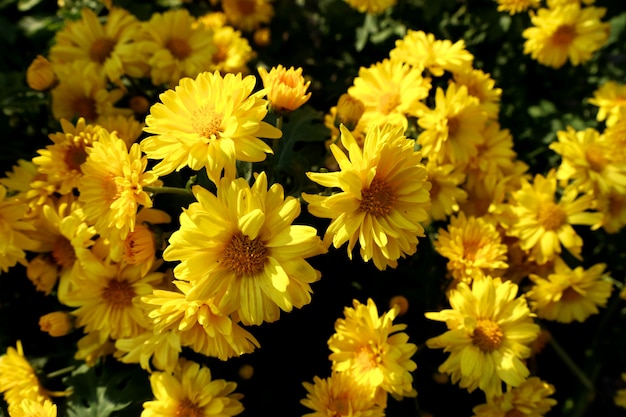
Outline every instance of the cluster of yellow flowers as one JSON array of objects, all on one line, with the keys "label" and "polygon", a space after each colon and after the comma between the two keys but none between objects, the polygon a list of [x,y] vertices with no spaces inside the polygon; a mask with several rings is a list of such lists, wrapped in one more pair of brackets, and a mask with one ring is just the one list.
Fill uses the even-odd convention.
[{"label": "cluster of yellow flowers", "polygon": [[[582,263],[583,240],[573,225],[616,233],[626,224],[626,86],[609,81],[591,99],[607,129],[561,130],[550,148],[562,158],[558,168],[532,176],[513,150],[513,136],[499,124],[501,90],[488,73],[474,67],[474,58],[462,40],[454,43],[421,31],[408,30],[385,59],[360,69],[352,84],[326,114],[328,156],[324,169],[308,168],[307,176],[319,191],[292,196],[264,170],[242,176],[240,164],[271,163],[283,118],[304,105],[311,96],[301,68],[258,68],[258,79],[247,66],[256,53],[239,31],[262,31],[274,13],[269,0],[221,1],[222,11],[196,18],[183,8],[154,14],[144,23],[122,8],[110,7],[103,17],[88,9],[58,32],[47,58],[37,56],[27,74],[30,87],[50,93],[52,113],[62,128],[49,136],[52,143],[0,179],[0,269],[5,272],[20,262],[37,290],[55,296],[66,309],[41,316],[40,328],[54,337],[81,330],[75,357],[91,366],[107,355],[147,370],[155,400],[145,402],[142,416],[233,416],[244,410],[235,383],[213,378],[208,367],[184,358],[183,348],[223,360],[253,352],[261,345],[247,327],[277,321],[281,314],[311,303],[312,285],[322,276],[309,259],[345,245],[350,260],[358,243],[360,257],[382,271],[417,253],[419,238],[431,237],[435,250],[447,260],[446,309],[427,313],[427,319],[445,322],[447,330],[425,342],[427,346],[450,354],[438,369],[463,389],[484,391],[486,402],[474,408],[474,416],[517,415],[542,416],[554,405],[554,386],[532,375],[526,364],[541,330],[534,318],[567,323],[584,320],[606,305],[613,288],[604,264],[571,266],[562,257],[564,251]],[[402,325],[392,323],[401,312],[397,304],[380,316],[376,304],[372,299],[346,307],[329,340],[331,376],[303,383],[308,395],[301,403],[313,411],[309,416],[384,416],[388,393],[397,399],[417,396],[411,373],[418,367],[412,358],[417,350]],[[607,39],[609,26],[599,21],[605,10],[574,0],[553,0],[531,17],[535,27],[525,30],[525,53],[556,69],[569,59],[574,66],[587,60]],[[0,387],[12,416],[56,416],[56,407],[18,344],[0,358]],[[174,189],[166,185],[167,175],[184,170],[205,173],[209,184]],[[175,218],[157,206],[158,195],[177,192],[191,201]],[[129,80],[144,79],[163,91],[157,103],[149,103]],[[310,215],[331,221],[324,231],[296,223],[304,202]],[[381,13],[396,1],[351,1],[347,3],[363,12]],[[500,10],[517,13],[539,5],[539,1],[498,1]],[[523,293],[518,284],[527,276],[532,283]],[[428,229],[436,222],[448,222],[441,230]],[[266,121],[269,113],[277,119],[274,126]],[[129,108],[114,107],[123,100]]]}]

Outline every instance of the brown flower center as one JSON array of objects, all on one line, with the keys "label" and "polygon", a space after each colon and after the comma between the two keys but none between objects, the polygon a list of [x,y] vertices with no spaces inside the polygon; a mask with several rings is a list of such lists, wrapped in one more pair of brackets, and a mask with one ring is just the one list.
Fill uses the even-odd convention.
[{"label": "brown flower center", "polygon": [[54,242],[52,252],[52,256],[56,263],[62,267],[66,268],[71,267],[74,263],[76,259],[76,255],[73,247],[71,243],[68,239],[63,236],[59,236]]},{"label": "brown flower center", "polygon": [[359,210],[363,211],[376,217],[385,216],[389,214],[397,199],[391,187],[385,181],[378,178],[374,178],[371,183],[369,188],[362,190],[362,198],[360,203]]},{"label": "brown flower center", "polygon": [[329,399],[329,403],[328,408],[330,412],[329,416],[336,417],[340,417],[354,415],[351,413],[350,400],[348,394],[343,394],[343,395]]},{"label": "brown flower center", "polygon": [[189,399],[186,399],[179,404],[174,417],[204,417],[205,415],[204,411]]},{"label": "brown flower center", "polygon": [[448,133],[448,137],[456,135],[459,130],[460,126],[460,124],[459,120],[455,117],[451,117],[447,119]]},{"label": "brown flower center", "polygon": [[382,94],[379,100],[378,108],[379,112],[384,114],[388,114],[392,112],[400,103],[400,99],[399,94],[390,92]]},{"label": "brown flower center", "polygon": [[174,37],[169,39],[166,43],[166,47],[176,59],[182,60],[188,57],[192,52],[192,48],[186,40]]},{"label": "brown flower center", "polygon": [[608,161],[605,155],[604,149],[599,146],[592,145],[587,148],[585,153],[585,157],[592,170],[596,172],[602,172],[608,163]]},{"label": "brown flower center", "polygon": [[486,353],[489,353],[497,349],[501,346],[504,336],[504,335],[499,325],[491,320],[487,319],[479,319],[471,336],[473,344],[477,346],[481,350]]},{"label": "brown flower center", "polygon": [[563,209],[558,205],[552,202],[547,202],[542,205],[540,212],[538,214],[538,222],[548,231],[555,231],[559,229],[565,223],[567,219],[567,215]]},{"label": "brown flower center", "polygon": [[112,39],[106,37],[95,40],[92,44],[89,51],[89,55],[92,61],[97,62],[101,64],[104,63],[107,58],[109,58],[116,44],[116,42]]},{"label": "brown flower center", "polygon": [[554,33],[551,39],[553,44],[560,46],[569,46],[572,42],[576,35],[576,30],[574,26],[568,25],[560,25]]},{"label": "brown flower center", "polygon": [[191,124],[193,130],[199,135],[207,139],[215,139],[219,138],[222,131],[221,126],[224,114],[216,112],[211,108],[205,106],[195,110],[192,114]]},{"label": "brown flower center", "polygon": [[577,300],[581,298],[581,294],[577,292],[574,288],[570,287],[567,287],[562,293],[561,297],[561,301],[568,302],[576,301]]},{"label": "brown flower center", "polygon": [[240,276],[245,275],[255,275],[259,273],[264,269],[267,257],[267,250],[259,238],[251,240],[249,237],[240,232],[233,236],[223,251],[221,261],[225,267]]},{"label": "brown flower center", "polygon": [[98,115],[96,108],[96,103],[92,98],[86,97],[80,97],[73,101],[72,105],[72,109],[75,115],[82,117],[91,122],[95,121]]},{"label": "brown flower center", "polygon": [[80,171],[81,166],[87,159],[87,153],[83,147],[73,146],[67,150],[65,154],[64,159],[65,164],[72,170],[76,171]]},{"label": "brown flower center", "polygon": [[132,306],[132,300],[136,295],[136,294],[131,284],[125,281],[119,281],[114,279],[109,282],[107,287],[103,289],[102,297],[108,305],[115,309],[123,309]]},{"label": "brown flower center", "polygon": [[237,7],[242,15],[251,15],[255,13],[255,1],[253,0],[238,0],[237,3]]}]

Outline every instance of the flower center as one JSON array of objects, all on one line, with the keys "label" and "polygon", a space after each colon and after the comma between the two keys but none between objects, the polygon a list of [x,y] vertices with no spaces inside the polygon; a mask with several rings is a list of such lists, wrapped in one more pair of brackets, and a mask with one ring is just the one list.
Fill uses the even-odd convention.
[{"label": "flower center", "polygon": [[136,294],[131,284],[125,281],[119,281],[114,279],[109,282],[107,287],[103,289],[102,298],[106,301],[108,305],[115,309],[120,309],[132,306],[132,299]]},{"label": "flower center", "polygon": [[379,98],[378,110],[384,114],[388,114],[392,112],[400,103],[400,96],[396,93],[389,92],[384,94]]},{"label": "flower center", "polygon": [[92,44],[89,51],[89,55],[92,61],[97,62],[101,64],[104,63],[107,58],[109,58],[116,44],[114,40],[105,37],[95,40]]},{"label": "flower center", "polygon": [[191,47],[187,41],[183,39],[177,38],[170,38],[166,43],[166,47],[172,54],[176,59],[182,60],[186,58],[190,55],[192,51]]},{"label": "flower center", "polygon": [[460,126],[460,124],[459,120],[455,117],[451,117],[447,119],[448,132],[448,136],[452,136],[456,135],[459,130]]},{"label": "flower center", "polygon": [[54,242],[52,252],[52,256],[57,264],[65,268],[71,267],[74,263],[76,259],[76,255],[73,247],[71,243],[68,239],[63,236],[59,236]]},{"label": "flower center", "polygon": [[87,154],[84,148],[80,147],[72,146],[67,151],[65,154],[64,161],[68,168],[74,171],[80,171],[81,166],[87,159]]},{"label": "flower center", "polygon": [[255,13],[255,2],[251,0],[239,0],[237,3],[237,7],[242,15],[251,15]]},{"label": "flower center", "polygon": [[509,410],[505,415],[505,417],[525,417],[528,415],[521,411],[515,408],[516,409]]},{"label": "flower center", "polygon": [[192,112],[192,118],[191,122],[192,128],[197,134],[207,139],[217,139],[222,132],[221,126],[223,118],[223,114],[215,112],[212,108],[204,107],[204,106]]},{"label": "flower center", "polygon": [[538,222],[548,231],[556,231],[566,222],[567,216],[564,210],[558,205],[552,202],[546,202],[542,206],[538,216]]},{"label": "flower center", "polygon": [[96,106],[95,102],[92,98],[86,97],[81,97],[74,100],[72,104],[72,109],[75,115],[82,117],[91,122],[95,121],[98,115],[96,110]]},{"label": "flower center", "polygon": [[581,294],[577,292],[574,288],[570,287],[567,287],[562,293],[561,297],[561,301],[568,302],[576,301],[577,300],[581,298]]},{"label": "flower center", "polygon": [[587,148],[585,153],[585,157],[591,168],[593,170],[597,172],[602,172],[608,163],[608,161],[602,148],[598,146],[591,145]]},{"label": "flower center", "polygon": [[238,231],[231,239],[222,253],[222,261],[225,268],[229,269],[238,275],[255,275],[263,271],[267,257],[267,250],[259,238],[252,240],[247,236]]},{"label": "flower center", "polygon": [[479,239],[470,239],[463,242],[463,258],[470,261],[475,261],[477,256],[478,251],[483,247],[483,242]]},{"label": "flower center", "polygon": [[552,43],[558,46],[569,46],[572,42],[576,35],[576,31],[574,27],[570,25],[560,25],[551,37]]},{"label": "flower center", "polygon": [[351,415],[350,410],[350,402],[349,398],[347,394],[343,394],[343,395],[336,397],[330,399],[328,407],[331,412],[328,416],[338,417],[347,416]]},{"label": "flower center", "polygon": [[384,181],[378,178],[374,178],[371,183],[369,188],[362,191],[362,198],[360,203],[359,210],[363,211],[376,217],[387,216],[395,204],[396,198],[391,187]]},{"label": "flower center", "polygon": [[180,403],[173,417],[203,417],[205,414],[201,408],[196,405],[189,399],[186,399]]},{"label": "flower center", "polygon": [[366,345],[360,347],[357,352],[355,361],[359,369],[365,372],[369,371],[378,367],[381,362],[381,358],[375,347],[370,345]]},{"label": "flower center", "polygon": [[498,324],[488,319],[479,319],[474,330],[471,337],[474,345],[484,352],[487,353],[491,352],[497,349],[501,346],[504,335]]},{"label": "flower center", "polygon": [[212,61],[214,64],[218,64],[226,61],[226,60],[228,56],[227,52],[227,48],[223,46],[218,46],[216,51],[213,55],[212,57]]}]

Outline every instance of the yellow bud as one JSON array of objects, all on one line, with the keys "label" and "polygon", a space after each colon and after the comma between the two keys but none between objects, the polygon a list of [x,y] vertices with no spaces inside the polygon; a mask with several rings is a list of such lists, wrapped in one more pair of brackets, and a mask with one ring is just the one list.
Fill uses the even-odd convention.
[{"label": "yellow bud", "polygon": [[52,312],[40,317],[39,324],[41,330],[53,337],[58,337],[66,335],[73,329],[72,318],[69,313],[60,311]]},{"label": "yellow bud", "polygon": [[253,36],[253,40],[256,45],[262,47],[269,45],[271,41],[271,33],[269,28],[259,28],[254,32]]},{"label": "yellow bud", "polygon": [[337,125],[344,124],[351,131],[354,129],[365,110],[364,104],[359,100],[345,93],[340,96],[337,105]]},{"label": "yellow bud", "polygon": [[49,60],[39,54],[31,63],[27,70],[26,75],[27,84],[34,90],[43,91],[49,90],[57,85],[58,81],[57,77]]}]

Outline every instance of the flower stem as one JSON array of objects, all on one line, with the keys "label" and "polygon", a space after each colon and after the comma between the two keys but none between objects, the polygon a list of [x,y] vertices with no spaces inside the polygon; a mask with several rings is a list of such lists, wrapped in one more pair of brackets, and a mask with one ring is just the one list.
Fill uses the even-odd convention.
[{"label": "flower stem", "polygon": [[187,189],[175,187],[161,186],[163,187],[142,187],[145,191],[156,195],[159,194],[173,194],[189,196],[193,193]]},{"label": "flower stem", "polygon": [[554,338],[550,336],[549,343],[554,350],[560,358],[570,370],[579,380],[588,391],[594,392],[594,385],[588,377]]}]

